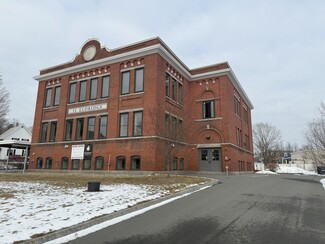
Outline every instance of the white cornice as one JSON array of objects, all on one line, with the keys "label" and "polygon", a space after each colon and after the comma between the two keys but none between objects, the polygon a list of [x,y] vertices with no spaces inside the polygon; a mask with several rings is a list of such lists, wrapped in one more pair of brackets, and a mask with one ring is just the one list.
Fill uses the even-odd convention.
[{"label": "white cornice", "polygon": [[183,62],[179,60],[173,52],[168,48],[166,49],[163,45],[159,44],[149,46],[124,53],[101,59],[67,68],[41,75],[33,77],[34,79],[39,81],[43,80],[56,78],[59,76],[69,75],[69,74],[83,71],[87,69],[97,68],[99,66],[103,66],[125,61],[126,60],[135,58],[151,54],[157,53],[161,56],[176,69],[189,81],[194,81],[200,79],[205,79],[214,77],[218,76],[227,75],[232,82],[239,93],[249,107],[253,109],[254,107],[247,95],[240,84],[231,68],[229,68],[192,75],[189,70],[189,69]]}]

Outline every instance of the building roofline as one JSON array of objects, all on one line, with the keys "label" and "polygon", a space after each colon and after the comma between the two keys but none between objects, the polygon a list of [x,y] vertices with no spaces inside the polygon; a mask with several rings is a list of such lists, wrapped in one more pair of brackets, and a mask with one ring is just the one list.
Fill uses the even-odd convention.
[{"label": "building roofline", "polygon": [[[87,68],[89,69],[104,65],[120,62],[137,57],[157,53],[161,56],[183,75],[187,80],[192,81],[199,79],[203,79],[215,76],[227,75],[233,83],[239,93],[250,108],[253,109],[254,107],[235,75],[230,66],[227,62],[213,64],[192,69],[188,68],[166,44],[158,37],[154,37],[146,40],[134,43],[114,49],[108,49],[104,47],[108,52],[116,51],[151,41],[156,39],[159,43],[133,50],[89,62],[65,68],[48,73],[32,77],[36,80],[40,81],[42,80],[55,78],[59,76],[67,75],[75,72],[79,72]],[[44,71],[53,68],[71,63],[76,59],[77,55],[76,55],[73,60],[67,63],[62,64],[43,69],[40,71]],[[217,66],[223,64],[224,64],[229,68],[217,69],[213,70],[213,66]],[[190,73],[193,71],[204,70],[205,68],[209,68],[212,70],[205,71],[195,74]],[[91,40],[98,40],[96,39],[89,39],[82,45],[84,45]]]}]

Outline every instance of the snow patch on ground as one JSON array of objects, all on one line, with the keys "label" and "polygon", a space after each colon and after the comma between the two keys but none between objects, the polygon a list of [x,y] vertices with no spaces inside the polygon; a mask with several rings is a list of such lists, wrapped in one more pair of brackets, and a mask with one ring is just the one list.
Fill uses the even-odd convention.
[{"label": "snow patch on ground", "polygon": [[121,210],[135,205],[140,202],[152,200],[170,193],[158,186],[134,185],[123,184],[113,185],[101,185],[101,192],[88,192],[83,188],[65,188],[39,183],[11,182],[0,182],[0,194],[13,193],[15,197],[0,198],[0,243],[12,243],[16,241],[29,239],[34,235],[45,233],[56,230],[86,221],[95,217]]},{"label": "snow patch on ground", "polygon": [[266,174],[271,175],[275,175],[278,174],[269,170],[260,170],[262,171],[257,171],[256,174]]},{"label": "snow patch on ground", "polygon": [[275,171],[278,173],[296,174],[311,175],[319,175],[315,172],[309,171],[307,171],[303,169],[298,167],[292,166],[283,165],[279,164],[278,166],[280,167]]},{"label": "snow patch on ground", "polygon": [[325,190],[325,178],[323,179],[320,180],[320,181],[324,188]]}]

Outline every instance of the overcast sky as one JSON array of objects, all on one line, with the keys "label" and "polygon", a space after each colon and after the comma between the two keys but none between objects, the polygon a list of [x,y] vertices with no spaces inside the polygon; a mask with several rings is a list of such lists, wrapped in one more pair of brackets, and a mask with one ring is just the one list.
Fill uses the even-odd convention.
[{"label": "overcast sky", "polygon": [[253,116],[253,123],[262,122],[270,122],[282,131],[283,142],[297,143],[300,145],[304,143],[303,133],[306,129],[307,123],[319,115],[317,110],[321,101],[325,101],[325,83],[323,74],[325,70],[325,0],[277,0],[263,1],[259,0],[215,1],[169,1],[146,1],[64,0],[6,0],[0,0],[0,70],[5,86],[10,93],[11,109],[8,119],[14,118],[29,126],[33,124],[38,82],[32,78],[39,74],[40,69],[71,61],[88,38],[95,37],[108,48],[116,48],[153,37],[159,36],[189,68],[193,68],[221,62],[228,61],[238,79],[254,105]]}]

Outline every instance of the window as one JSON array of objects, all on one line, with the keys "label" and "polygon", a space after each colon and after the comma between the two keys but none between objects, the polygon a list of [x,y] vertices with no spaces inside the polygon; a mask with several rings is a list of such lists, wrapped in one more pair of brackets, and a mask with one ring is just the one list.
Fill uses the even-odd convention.
[{"label": "window", "polygon": [[82,118],[80,118],[78,119],[77,120],[76,132],[75,139],[78,140],[82,140],[83,138],[83,133],[84,123],[84,119]]},{"label": "window", "polygon": [[213,118],[215,117],[214,108],[214,101],[204,101],[203,104],[203,118],[205,119],[209,118]]},{"label": "window", "polygon": [[44,122],[46,123],[42,123],[42,125],[41,138],[40,142],[46,142],[47,135],[48,123],[49,122]]},{"label": "window", "polygon": [[245,145],[247,150],[250,150],[250,146],[249,137],[246,133],[245,136]]},{"label": "window", "polygon": [[43,158],[37,158],[37,162],[36,167],[38,169],[42,169],[43,165]]},{"label": "window", "polygon": [[104,98],[109,96],[109,86],[110,78],[109,76],[105,76],[103,77],[102,78],[102,84],[101,97]]},{"label": "window", "polygon": [[164,132],[166,133],[164,133],[167,138],[169,137],[169,114],[165,114],[165,127]]},{"label": "window", "polygon": [[95,123],[95,117],[89,117],[88,120],[87,139],[94,139]]},{"label": "window", "polygon": [[104,167],[104,158],[100,156],[98,157],[96,157],[95,160],[95,169],[98,170],[102,170]]},{"label": "window", "polygon": [[62,87],[59,86],[55,87],[54,101],[53,105],[55,106],[58,106],[60,101],[60,92],[61,88]]},{"label": "window", "polygon": [[179,103],[183,103],[183,87],[181,83],[178,83],[178,99]]},{"label": "window", "polygon": [[79,101],[85,101],[86,99],[86,91],[87,81],[81,81],[80,84],[79,99]]},{"label": "window", "polygon": [[136,69],[135,72],[135,90],[133,91],[137,92],[141,92],[145,89],[143,89],[144,77],[144,69],[142,68],[140,69]]},{"label": "window", "polygon": [[120,137],[127,137],[128,135],[128,113],[121,113],[120,116]]},{"label": "window", "polygon": [[234,102],[235,110],[235,114],[240,117],[241,117],[240,106],[240,99],[236,96],[234,96]]},{"label": "window", "polygon": [[177,125],[177,118],[176,117],[172,117],[172,139],[176,139],[177,131],[176,127]]},{"label": "window", "polygon": [[173,159],[173,170],[177,170],[177,159],[175,156]]},{"label": "window", "polygon": [[179,165],[179,170],[183,170],[184,168],[184,158],[180,158]]},{"label": "window", "polygon": [[179,140],[183,140],[183,121],[182,120],[178,120],[178,131],[177,129],[178,134],[178,138]]},{"label": "window", "polygon": [[236,132],[237,134],[237,144],[240,148],[242,145],[242,132],[238,127]]},{"label": "window", "polygon": [[133,129],[133,135],[136,136],[141,136],[142,134],[142,118],[143,114],[142,111],[140,112],[134,112]]},{"label": "window", "polygon": [[68,169],[68,163],[69,159],[67,157],[63,157],[61,161],[61,169]]},{"label": "window", "polygon": [[106,116],[101,116],[99,122],[99,136],[98,134],[99,139],[102,139],[107,137],[107,131],[108,117]]},{"label": "window", "polygon": [[46,169],[51,169],[52,167],[52,158],[46,158]]},{"label": "window", "polygon": [[172,82],[172,99],[176,101],[177,99],[177,82],[173,77]]},{"label": "window", "polygon": [[166,72],[165,85],[166,96],[170,97],[170,75],[167,73]]},{"label": "window", "polygon": [[91,159],[84,159],[83,162],[83,169],[86,170],[90,170],[91,168]]},{"label": "window", "polygon": [[68,141],[72,140],[72,134],[73,120],[68,120],[66,121],[65,136],[65,140]]},{"label": "window", "polygon": [[91,78],[90,95],[90,100],[93,100],[97,98],[97,93],[98,79],[96,78],[92,79]]},{"label": "window", "polygon": [[51,122],[50,137],[50,142],[54,142],[55,140],[57,128],[57,121],[53,121]]},{"label": "window", "polygon": [[119,156],[118,158],[117,156],[116,169],[119,170],[125,170],[125,157],[123,156]]},{"label": "window", "polygon": [[79,170],[79,164],[80,160],[78,159],[73,159],[72,162],[72,169],[75,170]]},{"label": "window", "polygon": [[131,159],[131,170],[140,170],[141,160],[140,156],[132,156]]},{"label": "window", "polygon": [[243,120],[247,125],[248,123],[248,112],[247,108],[243,107]]},{"label": "window", "polygon": [[123,72],[122,75],[122,89],[121,93],[122,95],[125,94],[129,94],[130,92],[130,71],[126,71],[128,72]]},{"label": "window", "polygon": [[76,92],[76,83],[70,83],[69,92],[69,103],[73,103],[75,102]]},{"label": "window", "polygon": [[46,89],[46,94],[45,107],[49,107],[51,104],[52,89],[53,88],[50,88]]}]

